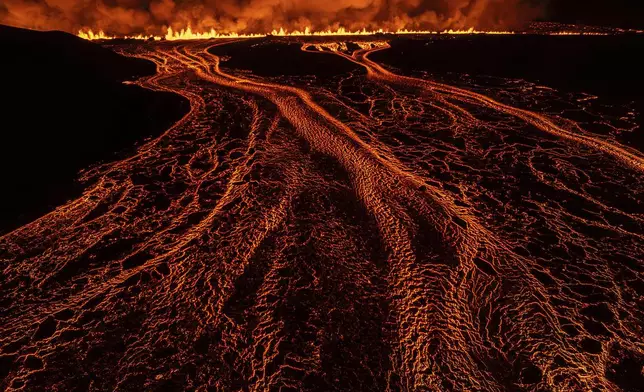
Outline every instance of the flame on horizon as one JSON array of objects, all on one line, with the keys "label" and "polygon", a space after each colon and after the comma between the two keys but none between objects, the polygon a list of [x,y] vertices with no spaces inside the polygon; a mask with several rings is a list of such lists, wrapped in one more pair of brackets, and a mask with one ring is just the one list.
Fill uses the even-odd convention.
[{"label": "flame on horizon", "polygon": [[[214,29],[206,31],[196,31],[189,26],[184,29],[175,30],[171,26],[163,27],[165,34],[161,35],[147,35],[143,34],[131,35],[113,35],[107,34],[102,30],[82,29],[77,32],[78,37],[88,40],[130,39],[137,40],[166,40],[170,41],[183,40],[240,38],[256,38],[269,36],[286,37],[329,36],[368,36],[380,34],[413,35],[504,35],[527,34],[538,34],[556,36],[603,36],[627,32],[622,30],[609,32],[605,31],[592,31],[584,30],[574,31],[570,30],[538,32],[517,32],[509,30],[478,30],[472,27],[460,30],[446,29],[441,31],[431,30],[412,30],[407,29],[389,30],[383,29],[371,30],[364,28],[357,30],[352,30],[342,27],[334,29],[329,28],[315,32],[309,26],[302,30],[296,30],[290,31],[281,27],[273,30],[269,33],[256,33],[250,34],[233,32],[227,33],[219,32]],[[629,30],[628,32],[640,34],[644,31]]]},{"label": "flame on horizon", "polygon": [[200,32],[193,31],[191,27],[177,31],[173,30],[172,27],[166,27],[166,35],[160,36],[138,34],[140,35],[107,35],[101,30],[95,33],[92,29],[79,30],[77,36],[84,39],[91,40],[125,39],[148,40],[182,40],[205,39],[232,38],[252,38],[265,37],[269,35],[283,37],[290,36],[294,37],[305,36],[366,36],[378,34],[396,34],[403,35],[422,34],[435,35],[442,34],[455,35],[478,34],[505,35],[516,34],[512,31],[482,31],[471,28],[464,30],[454,30],[450,29],[441,31],[399,29],[395,31],[388,31],[383,29],[375,30],[368,30],[365,28],[354,31],[341,27],[334,30],[330,29],[319,31],[313,31],[308,26],[302,31],[297,30],[289,31],[282,28],[275,30],[267,34],[258,34],[220,33],[212,29],[210,31]]},{"label": "flame on horizon", "polygon": [[0,23],[38,30],[60,30],[77,33],[80,29],[84,34],[104,35],[100,39],[112,37],[162,37],[178,39],[196,38],[261,36],[271,32],[275,35],[337,35],[363,35],[378,31],[398,33],[459,32],[463,33],[516,30],[540,15],[540,10],[524,0],[349,0],[327,1],[292,0],[207,0],[180,1],[176,0],[101,0],[89,2],[82,0],[4,0],[0,8]]}]

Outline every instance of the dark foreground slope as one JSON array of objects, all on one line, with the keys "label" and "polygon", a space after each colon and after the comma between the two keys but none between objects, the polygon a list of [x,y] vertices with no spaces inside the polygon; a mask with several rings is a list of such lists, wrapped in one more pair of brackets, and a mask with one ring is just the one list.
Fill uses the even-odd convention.
[{"label": "dark foreground slope", "polygon": [[6,231],[45,213],[78,192],[74,183],[79,170],[100,161],[113,159],[116,152],[131,149],[136,142],[166,129],[187,111],[188,103],[180,97],[122,84],[122,81],[156,73],[155,65],[147,61],[124,57],[100,46],[61,32],[39,32],[0,26],[2,97],[0,136],[0,173],[3,191],[0,195],[0,232]]}]

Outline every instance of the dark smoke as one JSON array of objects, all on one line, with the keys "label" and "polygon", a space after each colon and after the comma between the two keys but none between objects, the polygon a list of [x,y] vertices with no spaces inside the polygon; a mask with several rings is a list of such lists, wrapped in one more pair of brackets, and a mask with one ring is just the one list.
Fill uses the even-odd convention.
[{"label": "dark smoke", "polygon": [[539,11],[526,0],[293,0],[4,0],[0,8],[0,23],[22,27],[47,30],[56,29],[75,32],[82,28],[89,28],[115,34],[145,33],[162,34],[166,25],[177,29],[184,28],[189,25],[195,30],[209,30],[213,28],[220,32],[265,33],[281,27],[291,30],[309,27],[314,30],[334,29],[341,26],[354,30],[365,28],[372,30],[380,28],[391,31],[401,28],[430,30],[478,28],[506,28],[518,26],[537,16]]}]

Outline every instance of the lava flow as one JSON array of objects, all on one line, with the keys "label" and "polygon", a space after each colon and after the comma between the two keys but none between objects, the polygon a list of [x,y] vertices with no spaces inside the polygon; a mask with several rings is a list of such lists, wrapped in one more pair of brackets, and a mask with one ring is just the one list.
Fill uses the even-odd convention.
[{"label": "lava flow", "polygon": [[[418,74],[404,75],[371,58],[390,47],[386,41],[343,42],[296,38],[312,63],[324,55],[356,69],[327,79],[289,76],[263,77],[224,67],[230,56],[221,53],[242,40],[137,42],[113,45],[115,51],[155,62],[159,73],[135,82],[143,87],[177,93],[190,100],[192,109],[181,121],[126,159],[93,167],[82,174],[87,187],[83,196],[0,238],[2,253],[2,355],[15,363],[2,385],[9,390],[210,390],[537,391],[621,391],[644,378],[644,296],[644,155],[613,138],[585,130],[588,122],[565,117],[566,112],[540,108],[541,92],[527,88],[501,95],[478,84],[456,86]],[[611,123],[610,115],[600,115],[596,122]]]},{"label": "lava flow", "polygon": [[[278,30],[273,30],[269,35],[273,36],[290,37],[323,36],[367,36],[381,34],[414,35],[436,35],[440,34],[455,35],[514,35],[513,31],[495,31],[497,30],[484,31],[476,30],[472,28],[465,30],[457,30],[449,29],[441,32],[425,30],[417,30],[399,29],[394,32],[382,30],[367,30],[365,29],[353,31],[341,27],[334,30],[330,29],[319,31],[313,31],[308,27],[301,31],[297,30],[291,31],[287,31],[282,28]],[[254,38],[267,36],[264,34],[240,34],[235,32],[229,33],[222,33],[218,32],[213,29],[203,32],[195,32],[190,27],[176,31],[170,27],[166,27],[166,33],[163,37],[159,36],[142,34],[121,36],[113,35],[108,35],[101,31],[95,32],[91,29],[78,31],[77,35],[81,38],[89,40],[108,40],[112,39],[159,40],[163,39],[170,40],[220,39],[223,38]],[[575,33],[566,33],[570,35]]]}]

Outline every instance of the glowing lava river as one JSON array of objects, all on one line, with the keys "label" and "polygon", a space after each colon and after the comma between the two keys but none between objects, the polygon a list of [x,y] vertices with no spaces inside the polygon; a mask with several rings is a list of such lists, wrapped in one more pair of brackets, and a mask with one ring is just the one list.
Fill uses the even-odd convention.
[{"label": "glowing lava river", "polygon": [[623,391],[644,379],[644,156],[611,136],[588,131],[586,124],[545,101],[571,106],[544,89],[521,88],[513,95],[480,85],[460,86],[393,69],[372,59],[390,46],[385,42],[300,41],[301,55],[316,61],[322,57],[355,66],[355,70],[327,79],[261,76],[224,67],[229,57],[218,52],[239,40],[144,42],[114,45],[115,51],[156,62],[158,74],[135,82],[143,87],[177,93],[191,101],[191,111],[178,123],[125,159],[91,168],[82,174],[88,186],[81,197],[0,238],[2,268],[2,358],[11,365],[3,386],[10,390],[32,390],[361,391]]}]

